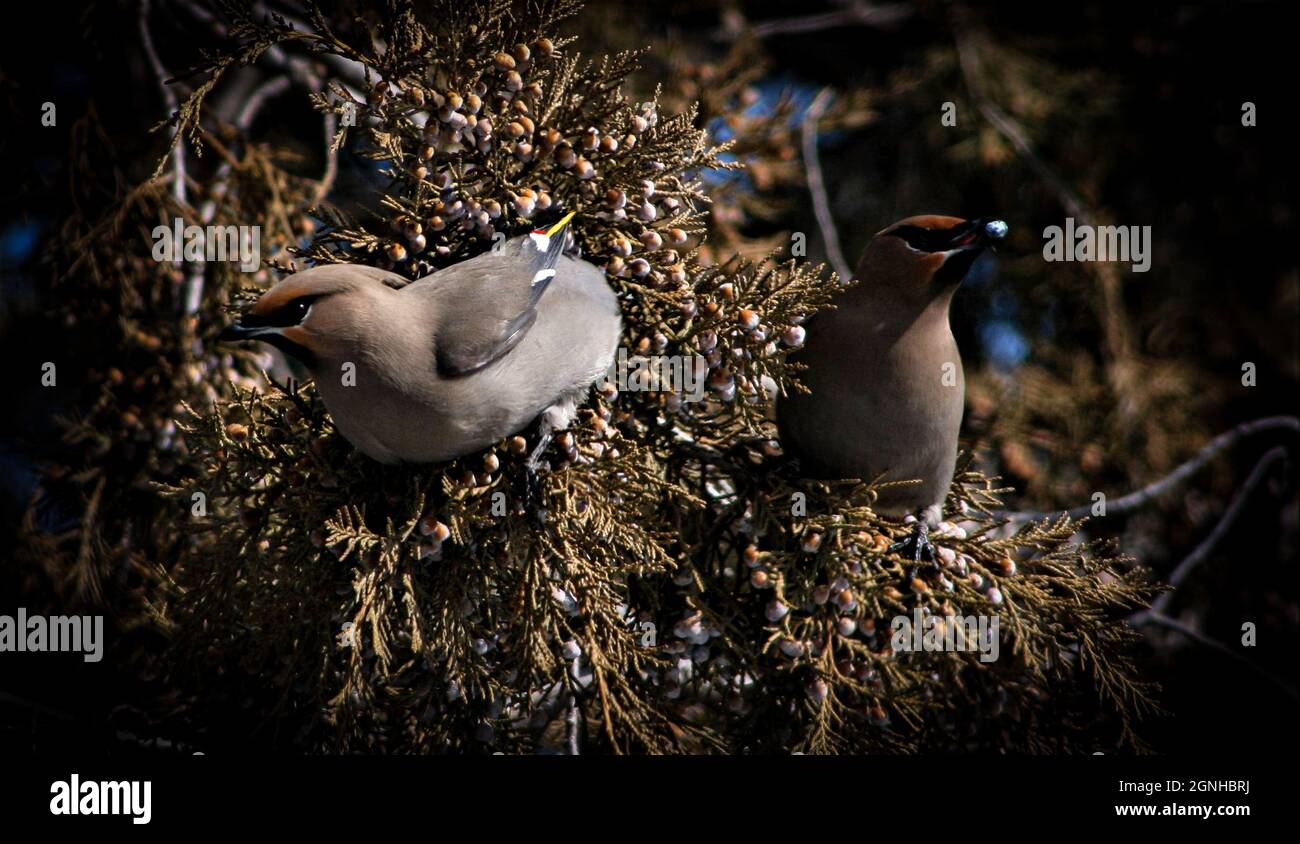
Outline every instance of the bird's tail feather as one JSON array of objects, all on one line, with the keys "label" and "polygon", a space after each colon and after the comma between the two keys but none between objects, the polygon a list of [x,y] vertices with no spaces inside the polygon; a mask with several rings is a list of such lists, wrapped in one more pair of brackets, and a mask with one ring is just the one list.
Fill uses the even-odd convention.
[{"label": "bird's tail feather", "polygon": [[541,264],[541,268],[548,269],[554,269],[560,255],[564,252],[567,239],[567,229],[576,212],[571,211],[548,229],[536,232],[545,235],[548,239],[544,254],[544,258]]}]

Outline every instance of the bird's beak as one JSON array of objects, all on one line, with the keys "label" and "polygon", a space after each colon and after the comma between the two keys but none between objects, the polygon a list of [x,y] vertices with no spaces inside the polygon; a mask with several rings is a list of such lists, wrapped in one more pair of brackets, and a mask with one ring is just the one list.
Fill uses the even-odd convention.
[{"label": "bird's beak", "polygon": [[[227,327],[218,334],[217,340],[221,342],[234,342],[248,340],[256,340],[264,342],[278,349],[285,354],[295,358],[307,368],[315,365],[316,358],[299,326],[282,327],[253,324],[248,324],[250,317],[246,315],[243,320]],[[257,321],[258,317],[252,315],[251,320]]]},{"label": "bird's beak", "polygon": [[1008,227],[1004,221],[994,218],[980,218],[971,221],[959,228],[949,245],[949,250],[966,249],[982,249],[990,247],[1001,241],[1006,235]]},{"label": "bird's beak", "polygon": [[222,330],[217,336],[217,340],[223,342],[230,342],[253,339],[268,333],[274,333],[274,330],[263,326],[248,326],[241,323],[235,323]]}]

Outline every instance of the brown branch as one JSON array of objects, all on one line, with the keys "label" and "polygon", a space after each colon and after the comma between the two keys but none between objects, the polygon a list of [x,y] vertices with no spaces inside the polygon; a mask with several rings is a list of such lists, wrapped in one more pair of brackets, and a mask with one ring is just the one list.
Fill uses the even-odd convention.
[{"label": "brown branch", "polygon": [[[344,85],[357,97],[366,86],[366,67],[359,62],[344,56],[328,53],[317,56],[320,60],[332,66],[339,75]],[[283,69],[287,69],[299,84],[304,84],[317,76],[310,60],[289,54],[279,45],[271,45],[263,55],[273,64]],[[214,13],[191,0],[177,0],[191,15],[210,27],[219,38],[227,38],[227,29]],[[310,29],[307,24],[282,11],[276,13],[301,32]],[[267,10],[259,5],[258,9],[264,16]]]},{"label": "brown branch", "polygon": [[0,691],[0,703],[5,703],[27,708],[45,715],[65,720],[74,720],[74,716],[63,711],[49,707],[44,704],[1,690]]},{"label": "brown branch", "polygon": [[[290,84],[288,77],[275,77],[261,83],[249,96],[235,118],[234,124],[242,133],[247,133],[256,117],[266,102],[284,92]],[[223,158],[222,163],[214,175],[213,184],[221,184],[227,178],[234,165],[233,155],[221,148],[215,139],[209,139],[209,143],[216,145]],[[210,198],[201,206],[199,215],[203,224],[211,223],[214,218],[217,204],[215,199]]]},{"label": "brown branch", "polygon": [[261,83],[249,96],[235,118],[235,126],[242,132],[248,133],[256,117],[266,102],[278,96],[288,89],[290,85],[290,78],[281,76],[269,79]]},{"label": "brown branch", "polygon": [[802,151],[808,188],[812,198],[814,211],[829,260],[841,283],[847,282],[853,275],[841,249],[838,235],[828,201],[817,148],[817,125],[832,98],[831,88],[824,88],[819,92],[808,109],[802,122]]},{"label": "brown branch", "polygon": [[[166,82],[170,78],[157,53],[149,27],[150,0],[141,0],[138,21],[142,48],[166,104],[170,118],[177,118],[179,107],[175,93]],[[159,166],[164,166],[168,155],[175,153],[172,177],[172,192],[178,206],[178,213],[183,215],[188,208],[186,153],[184,141],[179,136],[180,123],[176,122],[171,126],[168,151]],[[181,286],[179,301],[182,313],[188,315],[195,313],[201,300],[205,276],[205,268],[203,262],[191,262]],[[185,262],[179,257],[174,264],[179,267]]]},{"label": "brown branch", "polygon": [[[1011,145],[1037,176],[1052,192],[1069,216],[1077,219],[1081,224],[1092,225],[1097,215],[1061,175],[1037,154],[1028,136],[1019,123],[998,107],[986,93],[981,83],[975,54],[968,37],[961,34],[967,27],[959,18],[953,28],[959,66],[966,86],[977,109]],[[1121,281],[1114,264],[1094,263],[1090,266],[1097,279],[1102,295],[1102,304],[1099,316],[1105,332],[1108,350],[1113,361],[1107,372],[1113,385],[1122,397],[1133,385],[1131,368],[1113,365],[1131,358],[1131,346],[1127,324],[1123,318],[1123,303],[1120,288]],[[1133,418],[1129,403],[1121,402],[1121,408],[1126,418]]]},{"label": "brown branch", "polygon": [[569,755],[580,755],[578,736],[579,711],[576,693],[571,691],[566,719],[567,748]]},{"label": "brown branch", "polygon": [[332,188],[337,176],[338,168],[338,160],[337,151],[334,146],[334,139],[337,129],[337,116],[333,113],[325,113],[323,123],[325,151],[325,169],[314,193],[313,206],[318,206],[325,198]]},{"label": "brown branch", "polygon": [[[138,26],[143,52],[155,78],[168,112],[169,118],[175,118],[179,110],[179,105],[175,93],[166,82],[170,77],[156,51],[148,23],[150,8],[150,0],[141,0],[138,18]],[[186,186],[186,162],[184,145],[177,142],[178,123],[171,127],[169,150],[165,157],[175,150],[175,167],[172,178],[173,196],[182,208],[187,207]]]},{"label": "brown branch", "polygon": [[1134,622],[1135,627],[1154,625],[1174,631],[1199,644],[1247,667],[1277,687],[1289,697],[1293,699],[1299,698],[1295,687],[1224,644],[1177,620],[1159,613],[1149,613],[1139,622]]},{"label": "brown branch", "polygon": [[1049,186],[1069,215],[1084,223],[1089,223],[1094,216],[1079,196],[1061,176],[1038,155],[1027,135],[1017,122],[1003,111],[988,97],[979,81],[979,71],[973,50],[967,37],[957,34],[955,40],[959,63],[966,86],[977,109],[1014,148],[1041,180]]},{"label": "brown branch", "polygon": [[[1281,431],[1300,434],[1300,418],[1292,416],[1272,416],[1245,422],[1215,437],[1191,458],[1163,477],[1106,505],[1105,516],[1124,515],[1136,510],[1181,484],[1199,471],[1215,457],[1246,439],[1262,433]],[[1059,517],[1063,511],[1028,511],[1000,512],[995,515],[1012,521],[1037,521],[1042,519]],[[1092,516],[1092,505],[1082,505],[1063,513],[1074,520]]]},{"label": "brown branch", "polygon": [[880,5],[854,0],[846,8],[821,13],[770,20],[748,25],[744,18],[738,13],[730,16],[712,35],[715,40],[730,41],[746,35],[759,39],[780,35],[806,34],[848,26],[863,26],[886,27],[911,15],[913,10],[909,4],[897,3]]},{"label": "brown branch", "polygon": [[[246,134],[265,103],[283,93],[292,83],[316,94],[324,89],[324,83],[308,59],[289,54],[280,45],[273,45],[263,54],[268,63],[285,72],[287,76],[275,77],[262,82],[249,97],[235,118],[234,126]],[[332,188],[338,172],[337,154],[333,147],[334,134],[337,128],[337,117],[328,112],[323,119],[325,150],[325,169],[313,195],[311,206],[319,205]],[[215,34],[223,38],[228,36],[227,29],[213,13],[190,0],[181,0],[181,4],[196,18],[213,29]],[[187,292],[185,300],[186,313],[196,313],[202,298],[202,279],[200,275],[198,284]],[[364,70],[358,71],[358,65],[350,60],[342,60],[342,64],[335,63],[336,68],[344,77],[364,77]],[[210,198],[202,207],[200,217],[204,224],[211,223],[216,213],[218,203]],[[214,175],[214,183],[219,184],[228,177],[232,165],[227,159]]]},{"label": "brown branch", "polygon": [[1245,483],[1237,492],[1230,504],[1209,535],[1175,567],[1168,579],[1171,590],[1158,596],[1149,609],[1135,614],[1131,620],[1138,626],[1146,615],[1162,614],[1175,597],[1175,591],[1195,568],[1204,562],[1227,534],[1254,491],[1265,478],[1268,470],[1275,462],[1285,459],[1287,452],[1283,446],[1277,446],[1267,452],[1256,464]]}]

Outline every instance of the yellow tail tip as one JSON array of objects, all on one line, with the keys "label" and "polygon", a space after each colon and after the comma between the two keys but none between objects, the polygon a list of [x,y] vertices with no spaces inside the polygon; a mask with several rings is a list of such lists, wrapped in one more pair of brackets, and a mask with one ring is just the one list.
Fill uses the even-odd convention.
[{"label": "yellow tail tip", "polygon": [[552,236],[563,229],[571,220],[576,215],[576,211],[572,211],[567,214],[546,232],[547,236]]}]

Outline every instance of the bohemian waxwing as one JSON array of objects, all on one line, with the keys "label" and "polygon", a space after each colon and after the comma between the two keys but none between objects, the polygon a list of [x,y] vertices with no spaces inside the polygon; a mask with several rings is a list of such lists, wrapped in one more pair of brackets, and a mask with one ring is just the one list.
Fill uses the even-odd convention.
[{"label": "bohemian waxwing", "polygon": [[570,214],[553,227],[503,242],[499,248],[413,281],[373,267],[340,264],[319,266],[287,277],[263,294],[219,340],[259,339],[304,363],[340,433],[360,450],[379,462],[438,462],[470,454],[519,431],[541,415],[543,436],[533,458],[539,457],[552,429],[567,427],[587,391],[611,366],[622,328],[618,303],[600,268],[563,254]]},{"label": "bohemian waxwing", "polygon": [[835,309],[823,311],[809,321],[805,346],[794,359],[808,367],[799,377],[812,393],[781,397],[776,414],[783,444],[800,463],[800,470],[811,476],[893,481],[917,480],[921,483],[880,489],[875,509],[887,515],[918,514],[916,535],[905,544],[916,558],[933,554],[926,534],[941,518],[944,500],[953,477],[964,405],[964,378],[959,351],[949,325],[949,305],[959,284],[985,249],[1006,235],[1007,224],[993,219],[964,220],[954,217],[925,215],[907,218],[879,232],[865,249],[857,269],[858,284],[835,297]]}]

